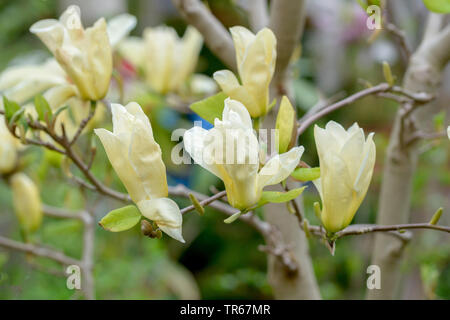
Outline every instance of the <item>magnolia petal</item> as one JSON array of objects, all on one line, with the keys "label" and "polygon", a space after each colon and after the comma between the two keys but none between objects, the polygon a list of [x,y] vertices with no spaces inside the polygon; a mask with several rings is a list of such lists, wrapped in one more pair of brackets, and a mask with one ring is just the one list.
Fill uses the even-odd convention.
[{"label": "magnolia petal", "polygon": [[126,111],[133,116],[138,120],[140,120],[143,124],[145,128],[144,129],[149,136],[153,139],[153,134],[152,127],[149,120],[147,116],[144,112],[139,104],[135,102],[129,102],[125,107]]},{"label": "magnolia petal", "polygon": [[207,153],[208,148],[213,142],[210,135],[209,136],[209,131],[195,125],[194,127],[186,131],[183,137],[184,144],[184,148],[195,162],[196,163],[216,176],[222,179],[222,176],[220,172],[213,162],[213,156]]},{"label": "magnolia petal", "polygon": [[72,85],[62,85],[60,86],[54,87],[48,90],[44,93],[44,97],[47,101],[52,109],[54,110],[61,106],[62,104],[70,98],[76,95],[77,93],[76,87]]},{"label": "magnolia petal", "polygon": [[229,91],[230,92],[234,90],[238,87],[240,86],[240,85],[234,73],[229,70],[221,70],[219,71],[214,72],[213,77],[214,79],[225,93],[229,95]]},{"label": "magnolia petal", "polygon": [[147,195],[151,198],[155,198],[166,197],[168,194],[168,189],[166,175],[166,169],[161,157],[161,149],[154,139],[151,133],[147,130],[144,122],[140,120],[135,121],[129,149],[129,156],[130,162],[140,180],[143,187]]},{"label": "magnolia petal", "polygon": [[33,24],[30,28],[30,32],[37,35],[41,40],[49,49],[53,54],[56,50],[56,49],[62,45],[64,37],[64,28],[58,20],[52,19],[44,19],[46,20],[41,20]]},{"label": "magnolia petal", "polygon": [[362,129],[358,128],[352,135],[348,137],[339,153],[340,157],[344,160],[347,166],[351,179],[352,184],[356,182],[357,177],[359,169],[363,161],[364,148],[365,140],[364,133]]},{"label": "magnolia petal", "polygon": [[261,189],[268,185],[273,185],[279,183],[287,178],[297,166],[299,162],[304,151],[304,146],[293,148],[287,152],[280,155],[277,155],[268,161],[265,165],[260,171],[258,175],[258,185],[260,189]]},{"label": "magnolia petal", "polygon": [[240,26],[236,26],[229,29],[232,36],[235,47],[237,63],[239,69],[246,54],[247,48],[255,39],[255,35],[249,30],[244,27]]},{"label": "magnolia petal", "polygon": [[110,43],[113,48],[134,29],[137,23],[136,17],[128,13],[124,13],[114,17],[108,21],[107,26],[107,31]]},{"label": "magnolia petal", "polygon": [[137,203],[137,202],[148,198],[142,185],[140,179],[131,165],[126,151],[129,147],[124,144],[122,140],[106,129],[100,128],[102,129],[95,129],[94,131],[100,139],[104,147],[106,153],[115,171],[127,190],[133,202]]},{"label": "magnolia petal", "polygon": [[318,127],[320,126],[315,125],[314,128],[314,134],[315,142],[320,162],[324,157],[324,155],[328,152],[338,153],[340,150],[339,144],[334,136],[328,132],[326,131],[328,130]]},{"label": "magnolia petal", "polygon": [[226,122],[230,122],[232,128],[241,128],[245,129],[252,130],[252,122],[249,113],[245,107],[241,102],[227,98],[224,102],[225,105],[222,116],[222,121]]},{"label": "magnolia petal", "polygon": [[[114,135],[121,135],[130,137],[134,127],[134,121],[135,119],[132,114],[129,113],[125,107],[120,104],[112,103],[111,106],[112,119],[113,127],[113,131]],[[125,140],[129,142],[129,138]]]},{"label": "magnolia petal", "polygon": [[323,198],[321,219],[324,226],[328,231],[335,232],[340,230],[347,225],[345,225],[345,221],[351,220],[360,204],[357,200],[353,191],[353,187],[350,183],[350,178],[345,161],[336,154],[326,154],[324,161],[328,165],[325,167],[321,167],[321,178],[322,194]]},{"label": "magnolia petal", "polygon": [[334,121],[329,121],[326,125],[325,130],[334,137],[339,144],[339,147],[342,147],[348,137],[348,132],[338,123]]},{"label": "magnolia petal", "polygon": [[185,242],[182,236],[182,215],[178,206],[174,201],[168,198],[157,198],[159,199],[144,200],[137,203],[137,205],[143,216],[155,222],[161,230],[171,237],[183,243]]}]

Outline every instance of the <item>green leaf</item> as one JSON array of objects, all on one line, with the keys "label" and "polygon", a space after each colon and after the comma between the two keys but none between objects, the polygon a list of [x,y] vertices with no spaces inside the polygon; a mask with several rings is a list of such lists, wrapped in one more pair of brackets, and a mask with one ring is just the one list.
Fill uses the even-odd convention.
[{"label": "green leaf", "polygon": [[35,108],[38,114],[39,120],[44,121],[46,118],[46,114],[48,114],[48,118],[49,120],[52,114],[52,111],[46,99],[40,94],[39,94],[35,96],[34,101]]},{"label": "green leaf", "polygon": [[236,213],[224,220],[224,223],[230,224],[231,223],[238,219],[242,214],[242,212],[240,211]]},{"label": "green leaf", "polygon": [[283,96],[278,113],[276,123],[276,129],[278,133],[278,151],[280,154],[287,151],[292,138],[292,132],[294,127],[295,115],[295,111],[291,104],[289,100],[286,96]]},{"label": "green leaf", "polygon": [[436,225],[441,217],[441,216],[443,212],[443,208],[442,207],[438,209],[434,214],[432,218],[429,223],[429,224],[434,225]]},{"label": "green leaf", "polygon": [[444,13],[442,14],[450,13],[450,0],[423,0],[424,3],[428,10],[438,13]]},{"label": "green leaf", "polygon": [[387,61],[383,61],[383,74],[385,79],[390,86],[393,86],[395,82],[394,77],[393,77],[389,63]]},{"label": "green leaf", "polygon": [[139,222],[141,218],[141,214],[137,207],[133,205],[129,205],[124,207],[110,211],[107,215],[103,217],[99,223],[104,229],[113,232],[118,232],[130,229],[134,226]]},{"label": "green leaf", "polygon": [[226,93],[221,92],[205,99],[194,103],[190,105],[190,109],[197,113],[201,117],[212,124],[214,123],[214,119],[217,118],[222,119],[222,114],[224,107],[224,101],[227,97]]},{"label": "green leaf", "polygon": [[301,181],[311,181],[320,178],[320,167],[315,167],[313,168],[298,168],[292,172],[291,176],[295,179]]},{"label": "green leaf", "polygon": [[20,110],[20,106],[15,102],[8,99],[4,96],[3,97],[4,109],[5,113],[5,117],[8,121],[8,123],[16,112]]},{"label": "green leaf", "polygon": [[9,122],[11,124],[19,121],[24,113],[25,109],[24,108],[20,108],[19,110],[14,113]]},{"label": "green leaf", "polygon": [[262,195],[262,196],[258,203],[258,207],[268,203],[282,203],[290,201],[300,196],[306,187],[305,185],[304,187],[293,189],[287,192],[264,191],[263,190]]}]

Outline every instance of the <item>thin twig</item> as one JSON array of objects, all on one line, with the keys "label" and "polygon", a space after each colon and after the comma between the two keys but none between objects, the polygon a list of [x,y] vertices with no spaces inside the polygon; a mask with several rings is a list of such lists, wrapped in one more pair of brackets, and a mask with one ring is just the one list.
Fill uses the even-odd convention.
[{"label": "thin twig", "polygon": [[80,261],[65,255],[61,252],[51,249],[39,246],[29,243],[24,243],[9,239],[5,237],[0,236],[0,246],[6,248],[24,252],[37,256],[42,257],[48,258],[64,265],[81,265]]}]

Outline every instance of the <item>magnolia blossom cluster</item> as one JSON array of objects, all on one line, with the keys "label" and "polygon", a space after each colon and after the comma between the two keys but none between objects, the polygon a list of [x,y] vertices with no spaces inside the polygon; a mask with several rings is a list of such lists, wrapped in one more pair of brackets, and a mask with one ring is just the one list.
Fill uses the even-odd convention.
[{"label": "magnolia blossom cluster", "polygon": [[[162,94],[180,91],[192,77],[203,41],[198,31],[189,26],[181,40],[173,29],[167,27],[147,28],[142,39],[130,38],[120,42],[136,24],[135,17],[123,15],[111,20],[108,26],[104,19],[100,19],[91,27],[86,29],[82,26],[78,7],[70,6],[58,20],[50,19],[36,22],[30,30],[39,37],[55,57],[40,65],[12,67],[0,76],[0,90],[10,99],[22,105],[41,91],[52,110],[69,103],[78,123],[86,116],[91,104],[105,98],[109,88],[113,65],[112,50],[118,44],[121,55],[144,71],[146,81],[152,89]],[[276,39],[272,31],[266,28],[255,34],[243,27],[232,27],[230,31],[235,45],[238,76],[228,70],[216,71],[214,78],[226,96],[221,117],[215,118],[213,128],[208,130],[195,126],[184,133],[184,147],[195,162],[222,180],[225,186],[229,204],[243,212],[250,210],[261,200],[264,188],[285,181],[298,166],[304,150],[303,146],[289,147],[287,142],[283,152],[267,160],[260,156],[263,145],[254,132],[252,119],[262,117],[270,110],[269,87],[275,69],[276,53]],[[111,103],[113,132],[101,128],[95,129],[111,164],[142,216],[153,221],[162,231],[176,240],[184,242],[182,234],[182,214],[177,204],[169,198],[165,164],[162,160],[160,145],[155,141],[151,123],[139,104],[131,102],[125,106]],[[371,179],[375,161],[375,146],[372,133],[365,137],[363,130],[356,123],[347,130],[331,120],[324,129],[316,126],[314,133],[320,164],[320,178],[313,181],[322,199],[321,222],[327,231],[333,233],[345,228],[352,220],[367,192]],[[26,229],[35,231],[41,220],[39,192],[30,179],[21,173],[15,173],[11,180],[16,211]],[[9,133],[3,119],[0,119],[0,133],[3,142],[0,146],[0,173],[10,172],[17,163],[18,143]],[[60,117],[71,136],[68,114]],[[287,106],[288,100],[285,96],[282,105]],[[289,117],[295,117],[293,107]],[[31,200],[22,203],[23,196]],[[28,107],[30,113],[35,112],[33,107]],[[72,132],[76,130],[76,120]]]}]

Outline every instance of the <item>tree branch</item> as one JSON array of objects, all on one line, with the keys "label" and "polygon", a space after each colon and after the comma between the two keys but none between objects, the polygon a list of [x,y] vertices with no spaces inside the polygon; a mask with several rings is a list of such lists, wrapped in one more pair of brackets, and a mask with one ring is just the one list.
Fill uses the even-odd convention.
[{"label": "tree branch", "polygon": [[304,0],[272,0],[271,5],[269,27],[275,34],[277,41],[277,53],[276,68],[274,76],[274,83],[275,87],[280,87],[285,78],[287,69],[289,65],[294,49],[299,43],[303,30],[306,13]]},{"label": "tree branch", "polygon": [[193,26],[202,34],[206,44],[212,52],[224,62],[233,71],[237,70],[236,65],[234,46],[230,35],[228,32],[218,19],[211,13],[201,1],[197,0],[172,0],[177,9],[187,22]]},{"label": "tree branch", "polygon": [[41,257],[48,258],[57,262],[63,265],[81,265],[80,261],[67,256],[61,252],[51,249],[39,246],[29,243],[24,243],[13,240],[0,236],[0,246],[9,249],[20,251]]},{"label": "tree branch", "polygon": [[251,28],[253,32],[257,32],[267,26],[269,22],[268,9],[267,0],[247,0],[247,9],[249,17]]}]

